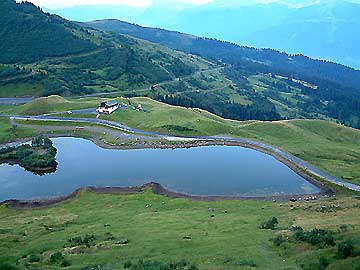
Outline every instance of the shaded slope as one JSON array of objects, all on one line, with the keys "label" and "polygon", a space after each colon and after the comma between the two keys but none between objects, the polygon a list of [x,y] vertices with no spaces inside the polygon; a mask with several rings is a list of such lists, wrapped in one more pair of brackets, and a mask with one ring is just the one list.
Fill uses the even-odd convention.
[{"label": "shaded slope", "polygon": [[0,63],[9,63],[22,62],[27,63],[43,59],[46,57],[67,55],[92,50],[98,46],[90,40],[90,34],[81,28],[55,15],[44,14],[39,8],[30,3],[25,3],[17,4],[12,0],[2,0],[0,3],[0,52]]},{"label": "shaded slope", "polygon": [[144,41],[86,28],[74,22],[70,22],[60,17],[46,13],[39,8],[30,3],[17,3],[13,0],[5,0],[0,3],[0,52],[0,97],[25,96],[42,96],[54,94],[69,95],[75,94],[80,95],[98,92],[111,92],[131,88],[141,88],[148,87],[152,84],[168,80],[172,80],[177,77],[191,74],[195,70],[208,67],[209,62],[198,58],[191,58],[183,53],[176,52],[167,48]]},{"label": "shaded slope", "polygon": [[233,43],[212,39],[198,37],[177,32],[154,28],[149,28],[117,20],[103,20],[86,23],[86,25],[103,30],[112,31],[121,34],[126,34],[170,47],[174,49],[196,54],[216,60],[221,60],[234,65],[243,65],[247,67],[249,71],[276,72],[297,77],[307,78],[310,80],[326,80],[335,83],[341,84],[356,89],[360,92],[360,72],[339,64],[312,59],[302,55],[291,55],[270,49],[257,49],[249,47],[240,46]]}]

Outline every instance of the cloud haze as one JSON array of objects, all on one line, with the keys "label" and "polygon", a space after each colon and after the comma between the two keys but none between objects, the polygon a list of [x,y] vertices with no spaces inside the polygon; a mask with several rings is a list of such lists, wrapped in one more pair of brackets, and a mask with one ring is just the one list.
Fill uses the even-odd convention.
[{"label": "cloud haze", "polygon": [[[50,9],[55,9],[71,7],[77,6],[116,5],[125,5],[131,7],[148,7],[155,4],[160,4],[170,6],[175,4],[177,5],[192,6],[208,4],[215,4],[221,6],[233,6],[242,5],[265,4],[277,2],[290,5],[296,7],[322,2],[326,3],[334,0],[27,0],[39,6]],[[347,0],[350,2],[360,3],[360,0]],[[20,2],[25,0],[16,0]]]},{"label": "cloud haze", "polygon": [[[158,2],[160,2],[156,0],[27,0],[39,6],[48,8],[53,9],[70,7],[77,6],[103,5],[125,5],[135,7],[146,7]],[[168,4],[173,4],[171,3],[177,4],[200,5],[207,4],[212,2],[214,0],[172,0],[170,1],[162,1],[163,3]],[[17,1],[20,2],[21,0]]]}]

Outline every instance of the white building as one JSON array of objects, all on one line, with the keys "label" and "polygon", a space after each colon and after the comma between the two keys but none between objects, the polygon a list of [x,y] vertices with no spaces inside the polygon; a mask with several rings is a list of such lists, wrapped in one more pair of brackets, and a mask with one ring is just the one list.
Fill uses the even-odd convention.
[{"label": "white building", "polygon": [[119,103],[115,101],[111,101],[113,102],[102,102],[97,110],[98,113],[106,114],[110,114],[117,110],[119,107]]}]

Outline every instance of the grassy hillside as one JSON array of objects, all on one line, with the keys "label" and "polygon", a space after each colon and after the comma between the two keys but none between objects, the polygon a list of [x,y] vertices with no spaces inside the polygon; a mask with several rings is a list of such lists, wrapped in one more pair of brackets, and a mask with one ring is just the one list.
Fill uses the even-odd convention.
[{"label": "grassy hillside", "polygon": [[[51,94],[72,95],[82,95],[97,92],[111,92],[139,88],[149,88],[152,84],[164,81],[170,81],[178,77],[189,75],[197,70],[210,68],[213,64],[208,61],[144,41],[128,37],[110,34],[86,28],[57,16],[45,13],[39,8],[30,3],[17,3],[13,0],[5,0],[0,3],[0,22],[2,26],[0,33],[1,42],[0,49],[2,53],[0,57],[0,97],[29,96],[46,96]],[[14,48],[13,44],[19,44]]]},{"label": "grassy hillside", "polygon": [[138,112],[133,110],[123,111],[118,111],[111,115],[104,118],[124,123],[132,127],[140,129],[180,135],[225,135],[242,137],[252,139],[270,144],[278,147],[304,160],[305,160],[331,174],[340,178],[349,179],[355,183],[360,183],[360,168],[359,164],[360,156],[360,135],[359,131],[329,122],[318,120],[296,120],[271,122],[251,121],[243,122],[227,120],[221,118],[202,110],[196,109],[188,109],[171,106],[144,98],[135,98],[131,100],[136,104],[141,104],[146,112]]},{"label": "grassy hillside", "polygon": [[40,9],[33,5],[28,3],[21,4],[17,4],[12,0],[2,0],[0,4],[0,18],[1,23],[0,36],[2,41],[0,45],[1,54],[0,57],[0,63],[19,63],[17,62],[27,63],[37,61],[49,57],[66,55],[89,51],[94,49],[98,46],[94,42],[90,41],[91,35],[83,29],[55,15],[44,14]]},{"label": "grassy hillside", "polygon": [[34,100],[26,104],[19,106],[8,106],[2,110],[2,113],[8,114],[23,115],[38,115],[51,113],[58,112],[62,112],[70,110],[77,110],[89,108],[93,107],[94,108],[99,105],[97,100],[93,99],[89,100],[82,98],[74,100],[69,100],[64,98],[60,96],[53,95],[48,97],[42,97]]},{"label": "grassy hillside", "polygon": [[[238,99],[225,94],[221,95],[189,94],[181,94],[187,98],[180,105],[186,106],[192,102],[196,103],[197,107],[201,107],[227,118],[243,120],[251,119],[266,120],[305,118],[335,119],[349,126],[360,128],[360,90],[359,86],[360,80],[360,71],[337,64],[324,61],[315,60],[302,55],[291,55],[268,49],[257,49],[241,46],[231,43],[212,39],[202,38],[177,32],[169,31],[160,29],[143,27],[116,20],[104,20],[91,22],[86,24],[97,29],[112,31],[121,34],[126,34],[161,44],[171,48],[194,54],[230,65],[225,70],[224,75],[233,82],[235,92],[237,96],[245,96],[254,102],[249,107],[240,105],[233,101]],[[262,84],[263,92],[257,89],[259,84]],[[162,99],[167,103],[174,104],[171,100]],[[207,103],[200,102],[204,100],[210,101]]]},{"label": "grassy hillside", "polygon": [[[199,202],[182,199],[171,199],[153,194],[149,191],[143,194],[131,195],[100,195],[88,191],[71,200],[55,206],[32,210],[15,210],[0,206],[0,224],[1,232],[0,261],[3,269],[23,269],[24,267],[32,269],[68,269],[123,269],[126,262],[136,264],[141,260],[166,264],[178,262],[184,260],[198,267],[185,269],[275,269],[299,269],[310,270],[323,269],[322,261],[326,260],[327,270],[355,270],[359,263],[360,256],[342,259],[338,254],[336,245],[351,238],[357,251],[360,245],[359,232],[359,216],[358,200],[349,198],[309,203],[280,204],[267,202],[247,201]],[[316,228],[334,231],[335,245],[322,247],[295,240],[290,229],[293,226],[300,226],[306,231]],[[275,230],[265,230],[259,229],[260,224],[276,216],[279,222]],[[282,234],[284,241],[278,246],[274,244],[273,239]],[[131,269],[169,269],[140,267]],[[54,256],[55,252],[60,252],[62,256]],[[208,212],[211,207],[215,212]]]},{"label": "grassy hillside", "polygon": [[36,134],[35,133],[32,129],[24,127],[19,127],[15,129],[12,126],[8,118],[0,117],[0,144],[3,143],[10,142],[14,141],[19,138],[27,138],[31,137]]},{"label": "grassy hillside", "polygon": [[86,25],[102,30],[111,31],[121,34],[125,34],[157,43],[179,50],[200,55],[207,58],[218,60],[235,65],[240,64],[248,68],[248,72],[265,70],[282,73],[291,74],[295,76],[312,78],[314,80],[318,79],[327,80],[351,87],[359,90],[360,71],[355,70],[339,64],[312,59],[302,55],[291,55],[270,49],[258,49],[244,46],[240,46],[233,43],[207,38],[199,37],[178,32],[155,28],[145,27],[117,20],[101,20],[86,23]]},{"label": "grassy hillside", "polygon": [[[257,50],[219,41],[195,37],[179,33],[156,29],[150,29],[115,21],[96,22],[90,25],[103,29],[133,35],[133,37],[87,28],[82,25],[45,13],[40,9],[29,3],[18,4],[11,0],[1,2],[3,15],[0,19],[3,26],[0,36],[4,41],[0,61],[0,97],[63,95],[68,96],[96,93],[119,92],[126,96],[146,96],[169,104],[204,109],[225,118],[240,120],[274,120],[304,118],[335,120],[352,127],[360,127],[360,94],[358,86],[360,81],[360,72],[338,65],[314,60],[301,56],[292,56],[269,50]],[[15,43],[22,45],[14,50],[10,45]],[[153,41],[162,45],[148,42]],[[149,41],[137,39],[143,38]]]},{"label": "grassy hillside", "polygon": [[[168,134],[189,136],[196,135],[225,135],[252,139],[276,146],[304,160],[337,177],[345,179],[354,183],[360,184],[360,135],[359,131],[327,121],[315,120],[295,120],[270,122],[256,121],[237,121],[224,119],[201,109],[188,109],[181,107],[169,105],[146,98],[130,98],[130,110],[119,110],[109,116],[101,116],[101,118],[123,123],[131,127],[142,130],[158,132]],[[28,114],[32,115],[95,107],[100,101],[107,99],[91,98],[75,99],[69,100],[59,97],[53,96],[48,98],[42,98],[21,106],[0,108],[0,112],[23,115]],[[140,104],[145,111],[139,112],[131,108]],[[117,98],[118,101],[129,104],[129,98]],[[95,117],[95,115],[79,115],[83,117]],[[78,115],[71,115],[78,118]]]}]

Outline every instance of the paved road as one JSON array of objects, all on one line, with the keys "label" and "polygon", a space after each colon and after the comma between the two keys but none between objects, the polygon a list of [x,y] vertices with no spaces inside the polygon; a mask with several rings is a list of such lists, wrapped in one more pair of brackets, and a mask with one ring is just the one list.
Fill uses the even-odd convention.
[{"label": "paved road", "polygon": [[80,118],[76,118],[58,117],[49,115],[37,116],[23,116],[3,115],[14,119],[25,120],[36,120],[60,122],[69,122],[92,123],[101,125],[117,129],[123,131],[131,133],[135,133],[143,135],[148,135],[164,139],[176,141],[201,140],[216,141],[220,141],[237,142],[251,145],[263,148],[271,151],[275,153],[305,169],[309,172],[315,175],[325,179],[327,181],[340,186],[345,187],[351,190],[358,191],[360,192],[360,186],[350,183],[334,177],[326,173],[304,161],[277,148],[273,146],[258,142],[246,139],[229,137],[215,136],[180,137],[150,132],[134,129],[123,124],[105,120],[100,119]]},{"label": "paved road", "polygon": [[31,97],[27,98],[0,98],[0,105],[18,105],[27,103],[35,99],[33,98],[35,97]]}]

